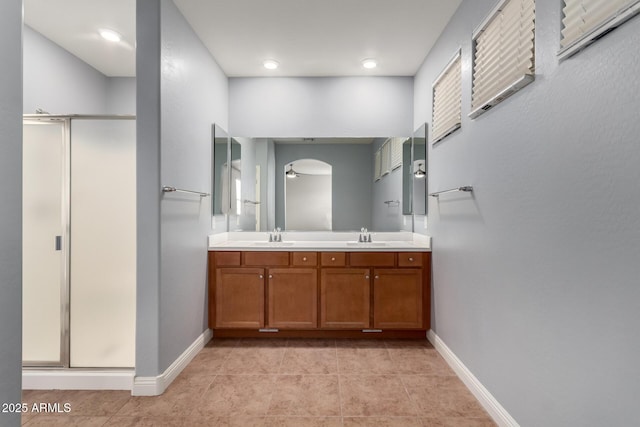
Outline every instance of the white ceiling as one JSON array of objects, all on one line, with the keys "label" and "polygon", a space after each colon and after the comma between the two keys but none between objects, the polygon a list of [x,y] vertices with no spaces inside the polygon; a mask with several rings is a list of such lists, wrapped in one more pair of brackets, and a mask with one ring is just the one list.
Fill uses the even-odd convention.
[{"label": "white ceiling", "polygon": [[[462,0],[173,0],[177,6],[221,67],[227,76],[340,76],[363,75],[413,76]],[[135,0],[24,0],[25,23],[108,76],[135,76]],[[115,45],[102,41],[97,32],[99,28],[110,28],[123,34],[123,41]],[[364,70],[360,61],[366,58],[376,58],[379,64],[375,70]],[[269,58],[279,61],[281,66],[273,72],[262,67],[262,61]]]}]

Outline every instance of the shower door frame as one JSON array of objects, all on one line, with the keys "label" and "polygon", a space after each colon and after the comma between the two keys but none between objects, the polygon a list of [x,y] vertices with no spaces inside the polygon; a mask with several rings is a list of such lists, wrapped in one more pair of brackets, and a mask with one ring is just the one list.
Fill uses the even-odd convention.
[{"label": "shower door frame", "polygon": [[60,359],[56,361],[22,361],[23,368],[52,369],[75,369],[70,367],[70,292],[71,258],[70,236],[71,226],[71,158],[72,154],[71,145],[72,120],[76,119],[83,120],[135,120],[137,115],[116,115],[58,114],[23,114],[23,124],[30,122],[48,122],[63,123],[64,134],[63,147],[64,163],[61,182],[62,190],[62,225],[63,231],[62,240],[63,264],[61,276],[61,310]]},{"label": "shower door frame", "polygon": [[61,123],[63,127],[62,152],[63,158],[58,160],[63,164],[61,172],[62,177],[60,183],[62,196],[60,201],[61,205],[62,233],[60,245],[62,253],[60,283],[60,352],[58,361],[49,360],[35,361],[37,360],[22,361],[22,366],[30,368],[34,367],[41,368],[65,368],[69,366],[69,345],[70,341],[69,329],[70,319],[69,314],[70,272],[70,175],[71,171],[70,162],[70,121],[69,117],[42,115],[23,115],[23,125],[39,122]]}]

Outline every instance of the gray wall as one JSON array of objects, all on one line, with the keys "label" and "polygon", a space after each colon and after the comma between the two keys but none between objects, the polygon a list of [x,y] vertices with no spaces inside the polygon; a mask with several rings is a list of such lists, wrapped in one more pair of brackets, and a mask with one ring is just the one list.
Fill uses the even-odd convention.
[{"label": "gray wall", "polygon": [[[21,270],[22,190],[22,13],[22,0],[5,0],[0,3],[0,55],[3,59],[2,76],[0,80],[0,180],[3,184],[0,189],[0,273],[0,403],[21,402],[21,360],[22,338],[21,334],[22,308]],[[20,414],[0,412],[0,425],[4,427],[20,426]]]},{"label": "gray wall", "polygon": [[39,107],[53,114],[135,114],[135,78],[127,77],[107,77],[75,56],[32,29],[24,25],[24,61],[23,68],[24,84],[23,95],[24,99],[23,110],[24,114],[34,114]]},{"label": "gray wall", "polygon": [[413,100],[413,77],[338,77],[310,78],[229,78],[230,98],[229,102],[230,134],[253,137],[322,137],[347,136],[356,137],[386,135],[408,135],[412,133]]},{"label": "gray wall", "polygon": [[136,68],[137,82],[136,88],[137,106],[137,150],[136,154],[137,220],[136,335],[136,376],[155,376],[162,372],[160,368],[160,256],[161,250],[160,227],[160,190],[161,182],[160,178],[161,118],[161,100],[160,4],[154,1],[137,0],[136,19],[136,35],[137,39]]},{"label": "gray wall", "polygon": [[312,145],[298,144],[275,144],[275,178],[276,226],[285,229],[284,218],[284,173],[286,165],[298,159],[309,158],[320,160],[332,165],[332,193],[333,197],[332,206],[333,231],[349,231],[358,230],[362,227],[372,228],[372,215],[371,211],[373,166],[371,160],[371,144],[316,144]]},{"label": "gray wall", "polygon": [[108,78],[67,51],[60,47],[29,27],[24,25],[24,112],[30,114],[35,113],[36,108],[41,108],[51,113],[60,114],[96,114],[105,112],[108,86]]},{"label": "gray wall", "polygon": [[211,233],[211,200],[190,195],[170,194],[161,197],[160,186],[167,185],[207,192],[211,192],[211,124],[215,122],[227,127],[228,86],[227,79],[171,0],[137,0],[137,70],[138,82],[137,103],[138,125],[138,282],[136,376],[155,376],[165,371],[207,327],[206,261],[207,235]]},{"label": "gray wall", "polygon": [[136,81],[135,77],[107,77],[107,83],[106,106],[106,114],[136,114]]},{"label": "gray wall", "polygon": [[639,340],[640,302],[640,150],[638,146],[640,98],[639,62],[640,16],[633,19],[579,54],[559,64],[556,55],[560,40],[561,4],[555,0],[536,0],[536,81],[475,120],[469,120],[471,84],[470,35],[495,4],[495,0],[464,0],[415,78],[415,127],[431,116],[431,84],[458,47],[462,46],[463,69],[462,129],[430,149],[431,191],[464,185],[474,185],[474,195],[451,195],[429,200],[429,232],[433,237],[434,330],[522,426],[623,426],[640,425],[637,401],[640,390]]}]

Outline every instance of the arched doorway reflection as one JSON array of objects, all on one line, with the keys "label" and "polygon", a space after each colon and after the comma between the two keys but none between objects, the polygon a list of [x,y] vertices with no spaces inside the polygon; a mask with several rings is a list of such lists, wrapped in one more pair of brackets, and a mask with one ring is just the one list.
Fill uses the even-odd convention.
[{"label": "arched doorway reflection", "polygon": [[325,162],[314,159],[299,159],[285,165],[285,230],[295,230],[332,231],[332,166]]}]

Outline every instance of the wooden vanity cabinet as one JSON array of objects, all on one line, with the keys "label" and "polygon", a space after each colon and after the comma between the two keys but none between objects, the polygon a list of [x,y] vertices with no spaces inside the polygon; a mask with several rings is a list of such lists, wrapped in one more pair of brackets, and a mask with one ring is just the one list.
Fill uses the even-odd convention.
[{"label": "wooden vanity cabinet", "polygon": [[424,337],[424,331],[429,329],[430,307],[431,254],[427,252],[345,252],[221,251],[209,253],[209,325],[218,336],[262,336],[258,330],[266,328],[270,331],[277,331],[272,336],[313,336],[334,337],[364,335],[365,330],[383,332],[373,335],[382,336]]}]

